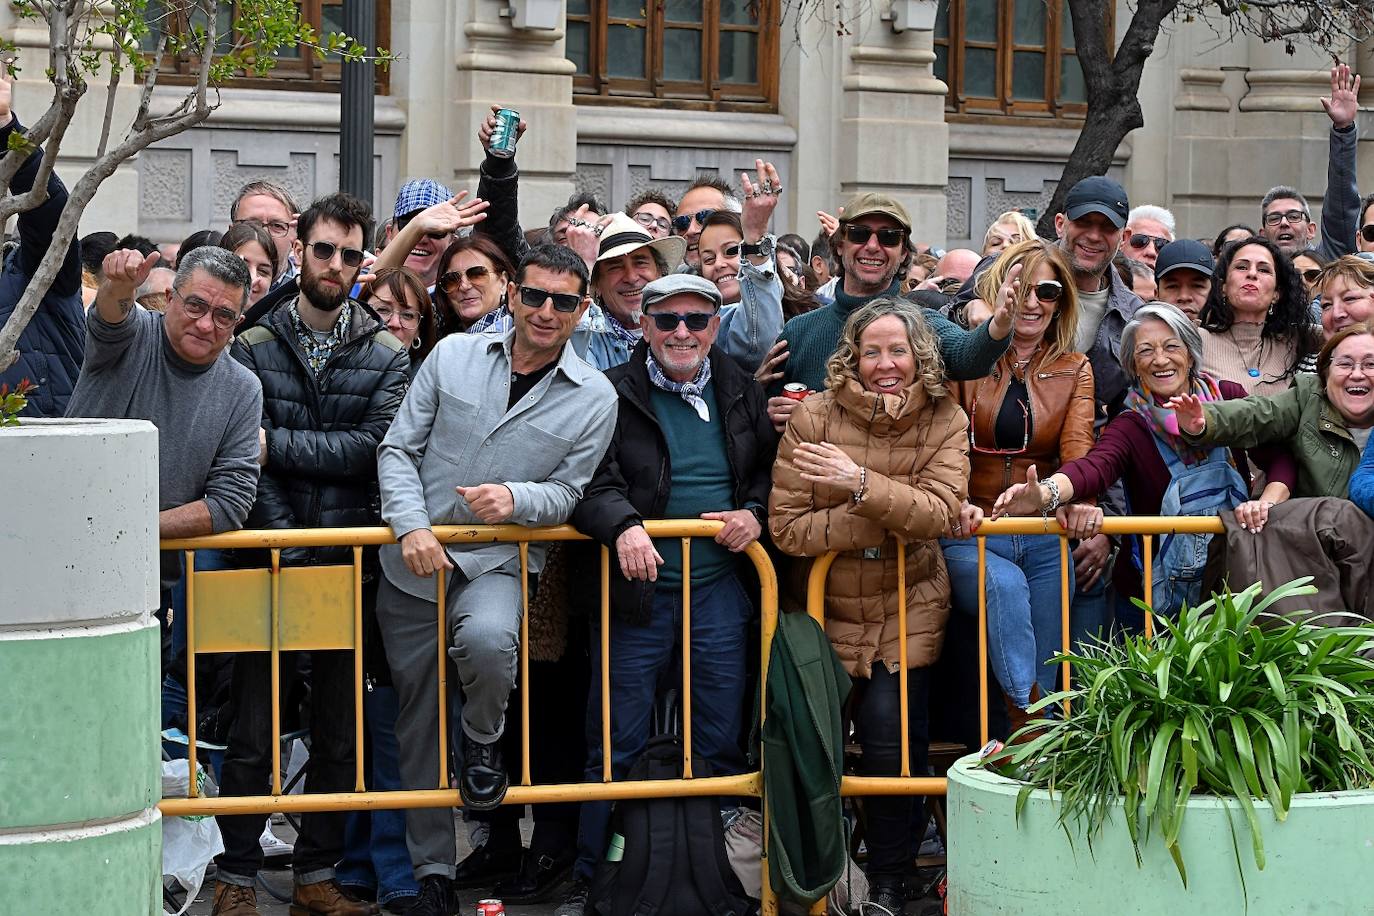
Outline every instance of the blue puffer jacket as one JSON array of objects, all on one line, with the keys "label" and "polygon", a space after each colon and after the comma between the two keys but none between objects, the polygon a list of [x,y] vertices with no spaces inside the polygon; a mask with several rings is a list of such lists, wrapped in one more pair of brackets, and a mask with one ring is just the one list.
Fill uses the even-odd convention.
[{"label": "blue puffer jacket", "polygon": [[[85,318],[81,295],[81,266],[78,241],[74,238],[52,285],[18,341],[19,360],[0,376],[0,381],[13,387],[26,378],[38,386],[24,412],[25,416],[62,417],[82,366],[85,346]],[[42,205],[18,216],[19,246],[7,257],[0,273],[0,327],[9,319],[46,252],[68,198],[66,187],[54,172],[48,180],[48,198]],[[22,194],[31,190],[41,162],[41,152],[35,151],[20,168],[9,185],[12,194]],[[0,129],[0,150],[5,149],[12,131],[22,129],[16,117],[8,126]]]}]

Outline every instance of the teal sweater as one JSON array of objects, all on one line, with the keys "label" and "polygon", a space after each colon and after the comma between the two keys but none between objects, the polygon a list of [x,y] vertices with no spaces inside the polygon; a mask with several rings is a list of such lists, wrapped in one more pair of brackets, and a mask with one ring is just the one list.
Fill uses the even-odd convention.
[{"label": "teal sweater", "polygon": [[[788,341],[789,356],[783,367],[784,375],[782,383],[799,382],[814,390],[824,390],[827,363],[837,346],[845,323],[851,313],[879,296],[899,297],[899,281],[883,293],[869,297],[854,297],[843,292],[842,284],[837,284],[835,301],[821,308],[796,316],[786,323],[779,338]],[[987,376],[1008,345],[1011,335],[1001,341],[990,338],[986,324],[967,332],[932,309],[923,309],[923,315],[932,332],[937,336],[947,378],[955,381],[979,379]]]}]

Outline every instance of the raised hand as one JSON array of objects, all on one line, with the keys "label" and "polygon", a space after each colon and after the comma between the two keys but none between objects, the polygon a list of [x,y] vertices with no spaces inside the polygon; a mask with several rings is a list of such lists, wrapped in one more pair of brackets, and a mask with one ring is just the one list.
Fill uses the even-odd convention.
[{"label": "raised hand", "polygon": [[1205,428],[1205,415],[1202,402],[1195,394],[1184,394],[1171,398],[1164,406],[1174,411],[1180,430],[1190,435],[1196,436],[1201,435]]},{"label": "raised hand", "polygon": [[450,235],[465,227],[473,225],[485,219],[489,202],[477,198],[464,202],[469,192],[461,191],[452,198],[421,211],[411,221],[419,231],[429,235]]},{"label": "raised hand", "polygon": [[768,228],[782,188],[780,177],[774,165],[761,159],[755,159],[757,185],[750,180],[748,173],[741,173],[741,184],[745,197],[741,218],[744,241],[755,244],[768,234]]},{"label": "raised hand", "polygon": [[121,249],[110,253],[102,262],[103,279],[96,293],[95,301],[98,313],[103,320],[112,324],[120,323],[134,310],[136,291],[145,281],[160,259],[159,253],[155,251],[146,256],[136,250]]},{"label": "raised hand", "polygon": [[1331,69],[1331,97],[1319,100],[1336,128],[1344,128],[1354,123],[1358,107],[1358,95],[1361,77],[1352,74],[1348,64],[1338,64]]},{"label": "raised hand", "polygon": [[[489,153],[490,149],[491,138],[497,126],[496,113],[501,110],[504,106],[493,104],[491,108],[491,113],[487,116],[479,127],[478,134],[479,142],[483,149],[484,153]],[[522,118],[519,123],[517,130],[517,142],[522,137],[528,126],[526,121]]]},{"label": "raised hand", "polygon": [[568,219],[568,227],[565,245],[581,256],[590,269],[595,263],[599,249],[599,238],[604,228],[612,219],[612,214],[598,218],[595,222],[588,222],[589,204],[582,204]]},{"label": "raised hand", "polygon": [[1020,294],[1020,275],[1024,264],[1016,263],[1009,269],[1005,280],[999,289],[988,330],[989,336],[996,340],[1003,340],[1011,333],[1017,313]]},{"label": "raised hand", "polygon": [[991,518],[996,519],[1008,516],[1025,516],[1037,514],[1044,504],[1044,497],[1034,464],[1027,468],[1026,481],[1012,486],[1002,493],[995,501]]},{"label": "raised hand", "polygon": [[754,374],[755,379],[762,387],[767,388],[773,382],[782,378],[784,373],[781,367],[785,364],[790,354],[788,343],[785,339],[778,339],[770,349],[764,360],[756,370]]},{"label": "raised hand", "polygon": [[[817,217],[820,223],[822,231],[828,236],[832,236],[838,230],[839,224],[839,220],[836,216],[824,211],[817,211]],[[843,215],[843,208],[840,209],[838,214]]]}]

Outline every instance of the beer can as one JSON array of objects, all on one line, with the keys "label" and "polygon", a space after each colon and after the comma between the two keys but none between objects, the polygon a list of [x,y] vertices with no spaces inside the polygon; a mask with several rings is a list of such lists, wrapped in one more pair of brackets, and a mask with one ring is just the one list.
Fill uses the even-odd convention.
[{"label": "beer can", "polygon": [[783,389],[783,397],[798,401],[804,400],[808,395],[812,393],[805,384],[795,382],[786,384]]},{"label": "beer can", "polygon": [[501,900],[493,898],[479,900],[476,905],[476,916],[504,916],[505,913],[504,906]]},{"label": "beer can", "polygon": [[489,154],[502,158],[510,158],[515,155],[520,121],[520,115],[518,111],[506,108],[501,108],[495,114],[497,124],[492,134],[489,146]]}]

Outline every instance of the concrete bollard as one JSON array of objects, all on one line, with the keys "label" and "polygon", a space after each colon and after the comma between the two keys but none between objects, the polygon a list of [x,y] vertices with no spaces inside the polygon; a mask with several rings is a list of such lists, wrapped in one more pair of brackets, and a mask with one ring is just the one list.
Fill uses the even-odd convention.
[{"label": "concrete bollard", "polygon": [[20,427],[0,430],[0,678],[0,912],[115,916],[160,913],[161,829],[159,813],[159,635],[153,612],[158,603],[158,437],[150,422],[118,420],[25,420]]}]

